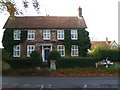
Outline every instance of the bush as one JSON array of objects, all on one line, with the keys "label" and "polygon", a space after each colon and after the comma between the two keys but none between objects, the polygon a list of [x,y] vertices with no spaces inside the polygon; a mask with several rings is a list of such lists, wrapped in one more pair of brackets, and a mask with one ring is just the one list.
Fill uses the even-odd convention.
[{"label": "bush", "polygon": [[30,59],[35,66],[38,67],[42,67],[43,66],[43,62],[42,57],[40,53],[36,51],[33,51],[30,56]]},{"label": "bush", "polygon": [[96,68],[95,67],[96,60],[92,58],[81,58],[77,57],[79,58],[62,58],[56,62],[57,68],[94,68],[92,67]]},{"label": "bush", "polygon": [[7,60],[11,58],[11,54],[9,53],[4,49],[2,49],[2,53],[1,57],[2,55],[2,60],[6,60],[7,58]]},{"label": "bush", "polygon": [[3,70],[7,70],[11,69],[10,65],[8,63],[4,62],[2,62],[2,70],[5,71]]},{"label": "bush", "polygon": [[29,58],[23,58],[25,59],[21,58],[12,58],[8,60],[4,60],[5,62],[9,64],[12,68],[20,68],[29,67],[33,67],[34,66]]},{"label": "bush", "polygon": [[50,68],[50,60],[55,60],[56,61],[60,59],[61,57],[60,53],[57,51],[51,51],[48,56],[48,64]]}]

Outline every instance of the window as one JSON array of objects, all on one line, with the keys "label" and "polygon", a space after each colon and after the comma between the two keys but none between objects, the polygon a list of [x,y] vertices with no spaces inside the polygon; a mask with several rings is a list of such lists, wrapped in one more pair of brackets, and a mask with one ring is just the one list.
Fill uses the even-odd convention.
[{"label": "window", "polygon": [[73,40],[77,40],[78,38],[77,30],[71,30],[71,39]]},{"label": "window", "polygon": [[13,36],[14,40],[20,40],[21,32],[20,30],[14,30],[14,38]]},{"label": "window", "polygon": [[30,57],[30,54],[35,50],[35,46],[33,45],[28,45],[27,48],[27,57]]},{"label": "window", "polygon": [[57,51],[59,51],[61,55],[61,56],[65,56],[65,46],[63,45],[58,45],[57,47]]},{"label": "window", "polygon": [[60,40],[64,40],[64,30],[58,30],[57,33],[57,39]]},{"label": "window", "polygon": [[20,45],[17,45],[13,47],[13,57],[20,57]]},{"label": "window", "polygon": [[34,40],[35,38],[35,31],[33,30],[28,30],[28,35],[27,36],[28,40]]},{"label": "window", "polygon": [[46,40],[50,40],[50,30],[44,30],[43,33],[43,39]]},{"label": "window", "polygon": [[71,56],[78,56],[78,46],[76,45],[72,45],[71,50]]}]

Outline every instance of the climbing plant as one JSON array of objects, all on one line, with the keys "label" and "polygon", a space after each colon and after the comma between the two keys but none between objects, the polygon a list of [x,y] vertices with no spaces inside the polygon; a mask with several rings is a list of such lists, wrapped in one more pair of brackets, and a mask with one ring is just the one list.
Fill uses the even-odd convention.
[{"label": "climbing plant", "polygon": [[71,30],[67,30],[69,29],[65,30],[65,41],[64,42],[65,46],[66,56],[70,56],[71,54],[71,46],[74,45],[78,45],[79,51],[79,56],[86,56],[87,54],[87,50],[91,47],[89,35],[89,32],[84,29],[80,29],[76,30],[78,31],[78,39],[76,40],[71,40]]},{"label": "climbing plant", "polygon": [[13,55],[13,46],[15,45],[19,45],[19,44],[24,42],[26,40],[27,36],[27,31],[21,30],[21,35],[19,36],[21,36],[20,40],[14,40],[13,35],[13,31],[15,30],[11,29],[6,29],[4,32],[2,40],[2,44],[5,50],[9,53],[11,54],[9,55]]}]

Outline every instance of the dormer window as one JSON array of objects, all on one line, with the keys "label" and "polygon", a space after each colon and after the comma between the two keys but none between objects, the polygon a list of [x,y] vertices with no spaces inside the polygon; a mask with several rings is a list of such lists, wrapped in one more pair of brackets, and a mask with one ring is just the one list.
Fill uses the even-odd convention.
[{"label": "dormer window", "polygon": [[35,31],[33,30],[28,30],[28,32],[27,39],[30,40],[34,40],[35,38]]},{"label": "dormer window", "polygon": [[20,40],[21,35],[21,31],[19,30],[14,30],[13,34],[15,34],[13,36],[14,40]]}]

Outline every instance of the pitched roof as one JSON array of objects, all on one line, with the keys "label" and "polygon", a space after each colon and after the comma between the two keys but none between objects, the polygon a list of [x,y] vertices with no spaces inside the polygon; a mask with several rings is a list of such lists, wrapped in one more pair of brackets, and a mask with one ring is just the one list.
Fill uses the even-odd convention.
[{"label": "pitched roof", "polygon": [[108,45],[106,44],[110,45],[111,41],[92,41],[90,42],[92,47],[96,46],[97,45],[101,44]]},{"label": "pitched roof", "polygon": [[61,17],[57,16],[25,16],[23,17],[16,17],[13,19],[8,18],[8,19],[3,28],[7,28],[20,29],[76,29],[83,28],[87,28],[87,26],[83,17],[82,16],[80,17],[70,17],[66,16],[68,17],[63,16],[65,17],[59,16]]}]

